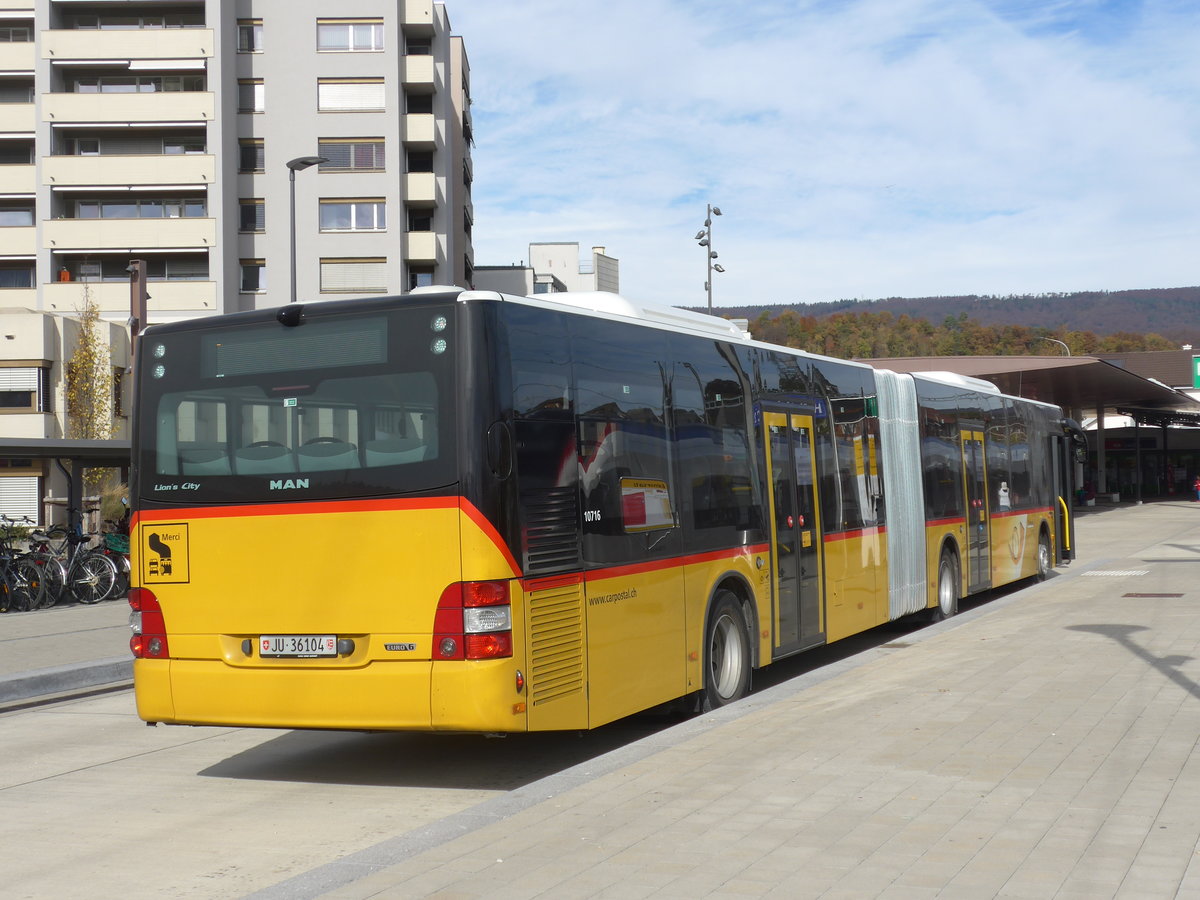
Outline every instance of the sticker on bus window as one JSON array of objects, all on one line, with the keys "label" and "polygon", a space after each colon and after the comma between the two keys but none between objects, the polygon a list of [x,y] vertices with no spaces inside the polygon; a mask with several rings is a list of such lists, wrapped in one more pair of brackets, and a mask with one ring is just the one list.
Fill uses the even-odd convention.
[{"label": "sticker on bus window", "polygon": [[159,524],[141,526],[140,549],[142,584],[189,583],[188,525],[184,523],[172,524]]},{"label": "sticker on bus window", "polygon": [[647,479],[621,478],[622,517],[625,531],[632,533],[673,527],[674,523],[671,506],[668,487],[665,481]]}]

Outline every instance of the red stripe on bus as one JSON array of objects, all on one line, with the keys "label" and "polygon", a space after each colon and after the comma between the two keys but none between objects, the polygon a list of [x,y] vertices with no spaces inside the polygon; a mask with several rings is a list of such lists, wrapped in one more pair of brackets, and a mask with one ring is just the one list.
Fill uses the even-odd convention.
[{"label": "red stripe on bus", "polygon": [[931,520],[926,520],[926,526],[936,527],[940,526],[963,525],[966,521],[965,517],[950,517]]},{"label": "red stripe on bus", "polygon": [[1004,518],[1025,515],[1030,515],[1049,514],[1052,508],[1046,507],[1038,508],[1016,510],[1008,510],[1000,512],[992,512],[992,518]]},{"label": "red stripe on bus", "polygon": [[494,545],[501,552],[515,577],[521,577],[521,567],[512,554],[506,543],[491,522],[471,503],[464,498],[458,497],[458,507]]},{"label": "red stripe on bus", "polygon": [[605,579],[639,574],[696,564],[736,558],[745,555],[768,552],[769,545],[762,544],[739,548],[707,552],[644,562],[589,571],[583,574],[585,581],[590,582]]},{"label": "red stripe on bus", "polygon": [[828,534],[823,535],[823,540],[827,543],[861,537],[870,536],[876,536],[886,533],[886,526],[876,526],[872,527]]}]

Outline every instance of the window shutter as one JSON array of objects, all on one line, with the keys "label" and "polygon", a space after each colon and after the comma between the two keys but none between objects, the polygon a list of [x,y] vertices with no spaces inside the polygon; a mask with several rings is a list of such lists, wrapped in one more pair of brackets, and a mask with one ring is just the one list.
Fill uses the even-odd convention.
[{"label": "window shutter", "polygon": [[27,516],[35,521],[39,521],[39,484],[40,480],[38,476],[0,476],[0,513],[15,518]]},{"label": "window shutter", "polygon": [[13,391],[37,391],[39,387],[39,369],[32,367],[20,367],[16,368],[0,368],[0,390]]},{"label": "window shutter", "polygon": [[319,79],[318,84],[318,107],[320,111],[348,111],[381,110],[385,108],[384,83],[382,79],[360,80],[348,81]]},{"label": "window shutter", "polygon": [[365,260],[322,260],[320,265],[321,275],[320,291],[325,292],[339,293],[356,292],[378,292],[387,290],[386,259],[367,259]]}]

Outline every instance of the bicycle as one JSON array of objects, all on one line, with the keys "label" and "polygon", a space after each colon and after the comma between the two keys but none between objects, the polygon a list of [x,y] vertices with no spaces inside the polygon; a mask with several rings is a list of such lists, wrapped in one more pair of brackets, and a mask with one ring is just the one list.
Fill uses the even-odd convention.
[{"label": "bicycle", "polygon": [[0,516],[2,531],[0,535],[0,571],[3,583],[0,612],[15,611],[28,611],[40,608],[45,596],[45,586],[41,568],[28,551],[18,551],[13,545],[18,540],[24,539],[25,534],[17,534],[35,523],[27,517],[20,520],[6,516]]},{"label": "bicycle", "polygon": [[[113,595],[119,579],[117,564],[100,550],[88,545],[94,533],[68,532],[60,527],[33,536],[37,543],[35,553],[45,574],[44,578],[50,598],[45,605],[53,605],[69,595],[82,604],[95,604]],[[58,545],[52,542],[59,538]]]}]

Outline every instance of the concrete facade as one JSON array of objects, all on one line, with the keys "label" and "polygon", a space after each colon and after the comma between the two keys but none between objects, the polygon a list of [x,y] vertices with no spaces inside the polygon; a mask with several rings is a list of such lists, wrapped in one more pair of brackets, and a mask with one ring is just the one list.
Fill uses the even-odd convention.
[{"label": "concrete facade", "polygon": [[590,291],[606,291],[619,294],[619,260],[608,255],[604,246],[592,246],[589,260],[582,257],[578,242],[530,243],[528,266],[524,263],[506,266],[480,266],[476,268],[474,286],[481,290],[493,290],[523,296],[546,293]]},{"label": "concrete facade", "polygon": [[[46,395],[61,391],[63,352],[72,326],[46,317],[74,317],[84,290],[121,335],[110,335],[115,365],[128,364],[129,260],[147,262],[149,323],[283,305],[291,300],[292,191],[294,187],[295,295],[302,303],[405,291],[427,283],[470,285],[473,280],[470,73],[463,42],[451,33],[445,6],[433,0],[361,0],[349,11],[329,0],[176,0],[140,3],[13,0],[0,9],[0,301],[6,338],[0,341],[0,381],[12,370],[37,369]],[[2,412],[4,436],[62,436],[65,426],[60,403],[42,411]],[[327,161],[293,172],[288,161],[318,155]],[[9,373],[6,377],[20,388],[27,376]]]}]

